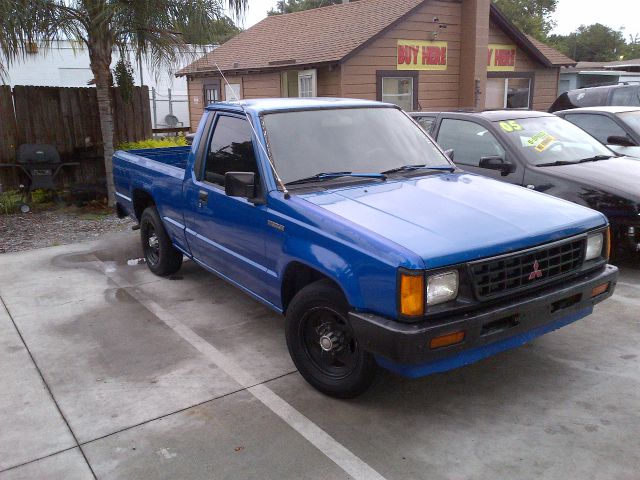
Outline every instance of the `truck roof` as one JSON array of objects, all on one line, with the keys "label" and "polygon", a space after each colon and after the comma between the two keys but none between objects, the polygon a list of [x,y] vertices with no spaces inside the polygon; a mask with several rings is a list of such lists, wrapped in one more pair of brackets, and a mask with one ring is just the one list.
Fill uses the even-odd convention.
[{"label": "truck roof", "polygon": [[222,108],[232,110],[241,110],[240,104],[242,104],[247,111],[257,114],[275,111],[321,109],[360,107],[378,107],[383,106],[396,108],[395,105],[375,101],[355,99],[323,97],[315,97],[311,98],[265,98],[242,100],[238,101],[218,102],[207,106],[206,109],[210,110],[214,110]]}]

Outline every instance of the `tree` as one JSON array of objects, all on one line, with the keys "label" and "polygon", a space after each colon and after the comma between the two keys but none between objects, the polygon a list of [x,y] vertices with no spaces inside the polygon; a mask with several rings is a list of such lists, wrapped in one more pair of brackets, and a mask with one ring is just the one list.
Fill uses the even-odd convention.
[{"label": "tree", "polygon": [[[70,39],[82,42],[87,48],[96,89],[103,146],[109,205],[116,203],[112,171],[113,139],[113,124],[111,90],[112,82],[110,67],[114,48],[124,52],[126,48],[134,47],[138,59],[145,57],[155,68],[175,66],[185,52],[192,51],[188,43],[203,44],[216,35],[215,28],[221,26],[217,21],[224,18],[222,0],[0,0],[0,67],[22,59],[27,44],[36,41],[48,45],[57,40]],[[228,7],[238,15],[245,10],[248,0],[227,0]]]},{"label": "tree", "polygon": [[566,36],[560,35],[553,35],[549,37],[549,42],[556,48],[569,57],[577,61],[585,61],[604,62],[618,60],[621,55],[625,55],[627,46],[622,32],[614,30],[601,24],[598,23],[587,26],[581,25],[577,30]]},{"label": "tree", "polygon": [[508,19],[524,32],[542,41],[544,41],[551,30],[555,27],[555,23],[551,17],[557,7],[558,0],[493,0],[494,4],[503,12]]},{"label": "tree", "polygon": [[338,4],[342,3],[342,0],[279,0],[275,8],[270,9],[266,14],[270,16],[295,12],[317,8],[330,5]]}]

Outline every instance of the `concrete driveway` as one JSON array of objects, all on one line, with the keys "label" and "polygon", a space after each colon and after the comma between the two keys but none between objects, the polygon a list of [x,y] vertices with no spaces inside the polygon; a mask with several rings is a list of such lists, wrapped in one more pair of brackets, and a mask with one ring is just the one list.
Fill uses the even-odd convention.
[{"label": "concrete driveway", "polygon": [[341,401],[325,397],[308,386],[294,369],[285,345],[282,318],[188,261],[174,278],[161,279],[152,275],[144,264],[134,261],[141,255],[137,233],[125,232],[97,242],[0,255],[0,479],[341,479],[639,479],[640,462],[640,270],[624,266],[616,294],[587,318],[525,346],[458,370],[413,381],[385,374],[371,391],[356,400]]}]

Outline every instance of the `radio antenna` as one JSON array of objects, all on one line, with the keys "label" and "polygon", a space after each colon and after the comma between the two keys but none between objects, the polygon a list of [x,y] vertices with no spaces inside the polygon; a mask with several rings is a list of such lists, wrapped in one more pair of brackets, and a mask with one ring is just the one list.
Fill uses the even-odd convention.
[{"label": "radio antenna", "polygon": [[268,161],[274,174],[276,181],[282,189],[285,199],[289,199],[290,195],[288,190],[277,172],[275,165],[268,152],[266,147],[261,140],[251,120],[251,118],[240,99],[236,95],[235,91],[231,86],[217,63],[214,64],[225,83],[229,88],[228,90],[232,92],[234,98],[238,103],[242,110],[246,118],[261,149]]}]

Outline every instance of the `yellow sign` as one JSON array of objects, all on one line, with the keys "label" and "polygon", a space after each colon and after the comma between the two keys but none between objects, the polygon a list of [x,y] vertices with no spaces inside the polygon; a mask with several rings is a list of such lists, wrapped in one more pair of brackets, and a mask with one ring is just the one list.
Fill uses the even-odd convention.
[{"label": "yellow sign", "polygon": [[487,71],[515,71],[516,53],[516,45],[492,44],[488,44],[488,56]]},{"label": "yellow sign", "polygon": [[520,131],[524,128],[514,120],[509,120],[511,121],[503,121],[499,122],[500,127],[506,132]]},{"label": "yellow sign", "polygon": [[447,42],[438,41],[397,40],[397,70],[447,70]]}]

